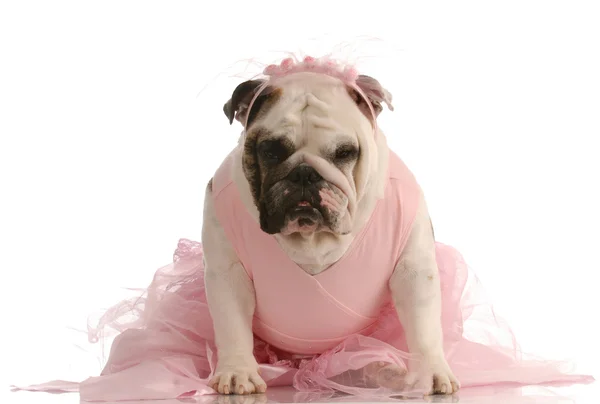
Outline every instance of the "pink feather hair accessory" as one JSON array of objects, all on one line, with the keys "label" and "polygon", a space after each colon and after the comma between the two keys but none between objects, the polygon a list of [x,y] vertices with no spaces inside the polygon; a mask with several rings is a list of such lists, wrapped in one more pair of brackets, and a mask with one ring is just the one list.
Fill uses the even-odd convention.
[{"label": "pink feather hair accessory", "polygon": [[264,69],[263,74],[273,79],[283,77],[290,74],[304,72],[311,72],[323,74],[337,78],[348,84],[355,84],[358,77],[358,72],[353,66],[343,66],[331,59],[317,59],[307,55],[303,60],[297,62],[291,58],[287,58],[281,61],[280,65],[272,64]]},{"label": "pink feather hair accessory", "polygon": [[[249,111],[252,107],[258,96],[267,88],[269,84],[278,79],[296,73],[310,72],[329,76],[338,79],[355,90],[364,101],[373,118],[373,124],[375,135],[377,134],[377,113],[374,108],[373,102],[377,102],[377,107],[380,108],[380,103],[385,102],[388,106],[390,110],[394,110],[391,104],[391,94],[381,87],[379,82],[367,76],[360,76],[355,66],[340,63],[328,57],[317,58],[310,56],[305,56],[302,60],[290,57],[284,59],[278,64],[271,64],[264,68],[263,73],[266,78],[265,82],[258,88],[245,111]],[[247,128],[247,122],[248,114],[243,126]]]}]

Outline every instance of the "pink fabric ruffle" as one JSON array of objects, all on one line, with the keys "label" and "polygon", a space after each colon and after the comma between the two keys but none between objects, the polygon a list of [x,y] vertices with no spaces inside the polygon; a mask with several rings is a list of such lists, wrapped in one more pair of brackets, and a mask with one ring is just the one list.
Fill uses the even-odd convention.
[{"label": "pink fabric ruffle", "polygon": [[[120,332],[113,343],[107,363],[100,376],[90,378],[80,383],[58,381],[21,388],[23,390],[60,392],[79,391],[82,401],[113,401],[178,398],[194,395],[217,394],[206,384],[217,363],[212,324],[205,296],[202,245],[184,238],[178,244],[173,263],[158,270],[150,286],[140,298],[125,301],[108,310],[94,327],[88,326],[90,342],[100,341],[104,329],[110,327]],[[464,389],[477,386],[586,383],[594,380],[592,376],[574,374],[569,363],[543,360],[522,353],[508,325],[494,313],[492,306],[486,301],[481,284],[468,268],[459,252],[449,246],[437,243],[437,258],[442,284],[444,342],[447,360]],[[405,369],[409,358],[402,328],[392,307],[385,307],[376,328],[370,335],[356,335],[349,338],[334,349],[314,357],[300,357],[281,351],[256,338],[254,353],[260,365],[262,376],[268,386],[292,386],[300,392],[313,393],[332,393],[336,391],[373,399],[397,396],[401,392],[373,385],[361,369],[375,362],[391,363]],[[411,395],[407,390],[402,395]]]}]

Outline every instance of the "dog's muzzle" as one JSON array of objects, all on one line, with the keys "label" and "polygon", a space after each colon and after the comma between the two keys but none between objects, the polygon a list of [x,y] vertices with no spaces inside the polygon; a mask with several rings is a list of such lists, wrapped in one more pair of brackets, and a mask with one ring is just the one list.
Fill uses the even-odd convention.
[{"label": "dog's muzzle", "polygon": [[308,226],[316,223],[322,220],[322,215],[319,211],[320,202],[318,199],[318,183],[323,180],[320,174],[313,168],[307,165],[303,164],[296,167],[286,178],[291,187],[295,187],[299,192],[298,196],[294,191],[293,200],[294,203],[289,210],[288,216],[289,220],[293,221],[298,220],[299,226]]}]

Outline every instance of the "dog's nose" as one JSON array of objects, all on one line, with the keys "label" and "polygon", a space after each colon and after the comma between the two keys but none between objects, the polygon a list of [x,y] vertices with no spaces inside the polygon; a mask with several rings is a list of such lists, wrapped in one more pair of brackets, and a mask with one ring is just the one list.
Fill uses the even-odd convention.
[{"label": "dog's nose", "polygon": [[303,164],[296,167],[288,176],[289,180],[295,183],[304,185],[313,184],[321,180],[322,178],[316,170],[308,165]]}]

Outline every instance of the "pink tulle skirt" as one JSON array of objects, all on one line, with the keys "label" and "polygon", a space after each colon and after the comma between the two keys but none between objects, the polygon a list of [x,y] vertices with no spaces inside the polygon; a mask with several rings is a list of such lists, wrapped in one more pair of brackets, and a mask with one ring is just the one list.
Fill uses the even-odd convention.
[{"label": "pink tulle skirt", "polygon": [[[100,376],[90,378],[80,383],[58,381],[26,387],[22,390],[62,392],[79,391],[82,401],[110,401],[179,398],[193,395],[216,394],[207,384],[216,363],[213,329],[205,294],[202,245],[188,240],[180,240],[172,264],[158,270],[151,284],[141,297],[122,302],[106,312],[97,324],[88,327],[90,342],[97,342],[108,327],[121,332],[114,340],[107,363]],[[454,248],[437,243],[437,258],[442,284],[444,344],[448,362],[464,389],[477,386],[586,383],[594,380],[592,376],[574,374],[569,363],[548,361],[523,354],[507,324],[495,314],[492,307],[486,302],[481,285]],[[405,370],[409,356],[402,328],[392,307],[383,309],[377,328],[368,335],[353,335],[333,349],[313,357],[299,357],[291,353],[281,351],[256,338],[254,353],[260,365],[261,375],[269,387],[292,386],[300,392],[333,394],[341,392],[373,399],[398,396],[401,392],[369,385],[361,369],[375,362],[392,363]]]}]

